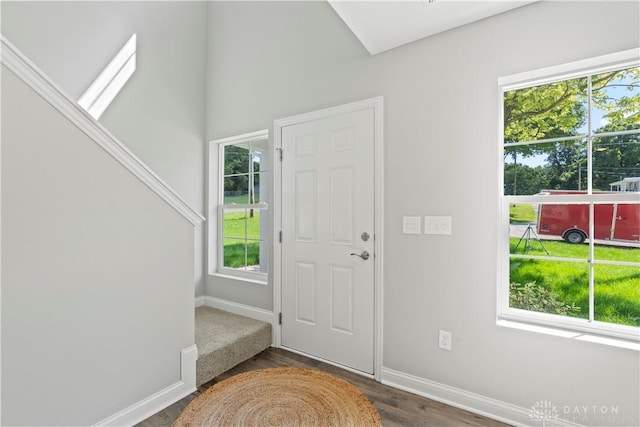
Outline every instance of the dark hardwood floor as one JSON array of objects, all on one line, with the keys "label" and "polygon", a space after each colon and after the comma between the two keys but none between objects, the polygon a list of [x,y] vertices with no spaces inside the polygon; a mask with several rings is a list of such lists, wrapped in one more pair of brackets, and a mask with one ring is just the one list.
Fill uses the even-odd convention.
[{"label": "dark hardwood floor", "polygon": [[363,392],[379,412],[385,427],[402,426],[508,426],[503,423],[453,407],[381,384],[371,379],[310,358],[280,349],[270,348],[251,359],[239,365],[200,387],[197,391],[137,425],[137,427],[159,427],[170,426],[190,402],[206,389],[214,384],[239,373],[260,369],[287,366],[306,367],[321,370],[337,376],[351,382]]}]

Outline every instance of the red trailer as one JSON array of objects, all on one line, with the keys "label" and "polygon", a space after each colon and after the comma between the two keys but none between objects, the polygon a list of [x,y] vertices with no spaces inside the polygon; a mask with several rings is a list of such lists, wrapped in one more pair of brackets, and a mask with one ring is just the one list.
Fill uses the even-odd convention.
[{"label": "red trailer", "polygon": [[[569,243],[582,243],[589,235],[589,204],[541,204],[539,208],[537,229],[539,235],[560,236]],[[594,204],[594,239],[607,240],[640,241],[640,204],[615,203],[611,204]],[[627,178],[611,185],[614,190],[637,192],[640,182],[640,178]],[[571,191],[545,190],[543,194],[587,194],[583,191]]]}]

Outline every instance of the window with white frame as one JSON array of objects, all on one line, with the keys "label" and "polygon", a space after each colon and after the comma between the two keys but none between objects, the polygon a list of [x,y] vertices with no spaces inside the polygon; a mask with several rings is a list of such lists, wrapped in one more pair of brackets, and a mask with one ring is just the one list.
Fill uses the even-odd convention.
[{"label": "window with white frame", "polygon": [[268,270],[269,198],[269,170],[268,131],[265,130],[217,141],[218,159],[217,230],[217,272],[230,275],[265,281]]},{"label": "window with white frame", "polygon": [[502,158],[501,201],[501,235],[499,250],[498,318],[637,340],[640,336],[640,71],[639,49],[635,49],[575,63],[498,79],[502,98],[501,143]]}]

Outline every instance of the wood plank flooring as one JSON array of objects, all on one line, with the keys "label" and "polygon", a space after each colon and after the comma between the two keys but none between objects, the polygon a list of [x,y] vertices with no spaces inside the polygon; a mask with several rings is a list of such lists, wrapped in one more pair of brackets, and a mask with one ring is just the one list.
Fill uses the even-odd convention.
[{"label": "wood plank flooring", "polygon": [[222,374],[211,381],[202,385],[197,391],[137,425],[137,427],[169,427],[189,403],[206,389],[216,383],[237,374],[254,370],[285,366],[306,367],[324,371],[349,381],[361,390],[373,404],[380,414],[384,427],[409,426],[437,426],[441,427],[454,426],[488,426],[492,427],[507,426],[503,423],[453,407],[381,384],[371,379],[362,376],[316,360],[280,349],[270,348],[251,359]]}]

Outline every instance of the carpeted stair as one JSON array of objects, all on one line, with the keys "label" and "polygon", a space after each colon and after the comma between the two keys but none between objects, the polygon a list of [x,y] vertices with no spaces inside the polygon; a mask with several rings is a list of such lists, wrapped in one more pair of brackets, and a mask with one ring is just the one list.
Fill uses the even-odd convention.
[{"label": "carpeted stair", "polygon": [[229,369],[261,352],[271,346],[272,341],[271,324],[209,307],[203,306],[195,308],[195,339],[198,350],[197,371],[196,380],[197,386],[204,384]]}]

